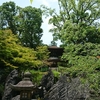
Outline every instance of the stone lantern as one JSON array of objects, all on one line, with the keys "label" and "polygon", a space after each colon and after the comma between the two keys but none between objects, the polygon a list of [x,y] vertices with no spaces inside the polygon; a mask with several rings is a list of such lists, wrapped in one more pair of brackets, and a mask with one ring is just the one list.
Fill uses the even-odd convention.
[{"label": "stone lantern", "polygon": [[35,87],[31,81],[30,82],[31,73],[27,72],[24,74],[24,76],[23,80],[18,83],[19,84],[14,85],[10,84],[12,89],[20,91],[20,100],[31,100],[32,92]]}]

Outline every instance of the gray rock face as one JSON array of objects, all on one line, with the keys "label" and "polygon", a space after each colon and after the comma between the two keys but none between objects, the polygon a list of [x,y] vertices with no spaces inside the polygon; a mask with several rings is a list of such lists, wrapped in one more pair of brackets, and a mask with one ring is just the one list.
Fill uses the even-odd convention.
[{"label": "gray rock face", "polygon": [[9,84],[11,83],[12,84],[16,84],[18,80],[18,71],[16,70],[14,70],[8,75],[5,86],[4,95],[3,94],[2,100],[11,100],[11,99],[15,93],[10,87]]},{"label": "gray rock face", "polygon": [[49,70],[48,73],[49,74],[47,74],[42,78],[41,83],[41,85],[43,88],[44,86],[47,92],[54,84],[54,76],[51,70]]},{"label": "gray rock face", "polygon": [[65,75],[64,76],[63,75],[55,85],[54,83],[54,85],[48,92],[48,94],[47,92],[44,98],[44,100],[87,100],[89,96],[88,85],[84,86],[86,85],[81,84],[80,79],[79,78],[71,79]]},{"label": "gray rock face", "polygon": [[16,95],[18,96],[12,98],[11,100],[20,100],[20,95]]}]

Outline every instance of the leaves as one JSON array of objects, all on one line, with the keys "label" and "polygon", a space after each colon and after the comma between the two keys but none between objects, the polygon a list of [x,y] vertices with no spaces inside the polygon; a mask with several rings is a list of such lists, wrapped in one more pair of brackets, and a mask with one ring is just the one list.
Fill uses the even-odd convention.
[{"label": "leaves", "polygon": [[33,1],[34,0],[30,0],[31,5]]},{"label": "leaves", "polygon": [[[98,33],[98,28],[99,22],[96,21],[100,19],[99,10],[100,12],[100,4],[99,0],[77,0],[79,1],[73,0],[60,0],[58,1],[59,7],[59,13],[54,10],[43,6],[43,9],[46,14],[44,15],[49,15],[51,17],[49,21],[49,23],[54,25],[54,27],[49,31],[53,33],[53,37],[55,41],[60,40],[62,40],[61,41],[63,45],[67,45],[71,43],[75,44],[87,42],[98,42],[100,43],[99,39],[100,33],[99,31]],[[52,14],[49,12],[53,11]]]},{"label": "leaves", "polygon": [[99,47],[100,49],[100,44],[87,43],[83,44],[75,44],[77,45],[71,44],[65,47],[65,52],[62,57],[63,60],[67,61],[67,63],[64,68],[66,69],[64,71],[69,74],[70,74],[71,77],[81,77],[82,81],[87,82],[90,84],[90,90],[91,90],[95,93],[93,94],[98,94],[100,86],[99,87],[100,79],[99,81],[100,69],[100,60],[98,55],[100,54],[99,51],[100,53]]},{"label": "leaves", "polygon": [[[21,46],[21,44],[18,39],[18,37],[12,34],[10,30],[6,30],[4,31],[0,31],[0,49],[1,47],[0,52],[0,62],[2,66],[8,67],[12,69],[13,68],[18,68],[20,70],[24,70],[32,68],[32,67],[34,68],[38,67],[37,68],[43,65],[43,62],[42,62],[44,58],[45,60],[47,57],[46,47],[44,47],[43,52],[38,52],[33,49],[28,48]],[[38,55],[41,55],[41,59],[38,58]],[[42,58],[42,61],[39,60],[41,60]]]},{"label": "leaves", "polygon": [[42,13],[40,9],[34,8],[30,6],[26,7],[22,9],[21,14],[23,16],[20,17],[21,19],[20,27],[21,25],[22,27],[20,34],[20,37],[18,38],[20,38],[23,45],[28,47],[36,49],[36,47],[42,44],[42,39],[41,41],[42,33],[41,25],[42,23]]},{"label": "leaves", "polygon": [[[24,46],[32,48],[36,48],[37,46],[42,44],[42,39],[41,41],[42,33],[43,31],[41,27],[42,23],[42,13],[41,9],[30,6],[23,8],[22,8],[18,6],[15,6],[17,5],[13,2],[5,2],[7,3],[3,3],[0,7],[0,28],[3,29],[9,29],[11,30],[13,34],[17,34],[20,39],[21,42]],[[32,2],[33,2],[33,0],[29,1]]]}]

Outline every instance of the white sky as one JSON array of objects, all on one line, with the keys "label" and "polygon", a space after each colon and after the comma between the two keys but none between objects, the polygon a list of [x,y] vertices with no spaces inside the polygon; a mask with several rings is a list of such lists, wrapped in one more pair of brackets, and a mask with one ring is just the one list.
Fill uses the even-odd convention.
[{"label": "white sky", "polygon": [[[57,1],[59,0],[33,0],[33,2],[31,5],[30,0],[0,0],[0,5],[2,5],[2,3],[12,1],[16,3],[16,5],[21,6],[19,7],[23,7],[30,6],[39,8],[41,6],[39,5],[43,5],[42,4],[52,8],[58,9],[58,5]],[[43,16],[43,25],[42,23],[43,34],[42,39],[44,44],[48,44],[49,45],[51,43],[52,39],[52,33],[49,32],[49,30],[52,26],[53,25],[48,25],[48,22],[49,18],[44,18]],[[59,42],[58,43],[59,45]]]}]

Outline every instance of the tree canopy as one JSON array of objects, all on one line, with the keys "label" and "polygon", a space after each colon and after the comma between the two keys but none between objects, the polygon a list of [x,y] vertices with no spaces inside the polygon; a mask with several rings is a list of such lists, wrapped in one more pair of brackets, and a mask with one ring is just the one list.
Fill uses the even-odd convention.
[{"label": "tree canopy", "polygon": [[48,54],[46,50],[47,50],[45,45],[44,47],[43,45],[43,49],[41,46],[41,51],[44,50],[42,51],[46,54],[43,56],[42,55],[42,59],[40,62],[40,58],[38,56],[38,52],[41,56],[42,52],[34,51],[36,50],[32,49],[21,46],[21,44],[18,38],[16,37],[18,36],[13,35],[11,31],[10,30],[6,30],[4,31],[0,31],[0,63],[2,68],[3,66],[9,68],[18,68],[20,70],[25,70],[42,66],[45,63],[41,62],[46,59],[49,56],[47,56]]},{"label": "tree canopy", "polygon": [[13,2],[11,1],[9,2],[3,3],[0,7],[0,29],[8,29],[12,30],[13,35],[14,34],[18,34],[19,37],[23,45],[31,48],[36,48],[37,46],[42,44],[42,40],[41,39],[43,30],[41,29],[42,21],[42,13],[41,9],[29,6],[28,7],[22,8],[18,6],[15,6],[17,5]]},{"label": "tree canopy", "polygon": [[[98,21],[100,18],[100,1],[98,0],[58,0],[59,9],[59,13],[56,12],[55,9],[50,9],[44,6],[43,5],[44,10],[44,14],[51,16],[49,23],[54,25],[54,26],[50,31],[54,33],[53,35],[55,40],[60,39],[62,43],[66,45],[72,43],[76,44],[78,43],[91,42],[95,42],[95,41],[100,43],[99,39],[100,34],[99,29],[99,25],[100,25]],[[98,33],[99,35],[97,35]]]},{"label": "tree canopy", "polygon": [[20,24],[22,27],[22,31],[20,35],[20,38],[22,42],[24,45],[32,48],[36,48],[36,46],[38,46],[42,44],[42,39],[41,41],[42,34],[41,34],[43,30],[41,29],[42,19],[42,11],[40,9],[34,8],[30,6],[28,7],[26,7],[22,9],[20,14],[20,16],[21,14],[20,19],[22,19],[21,24]]}]

